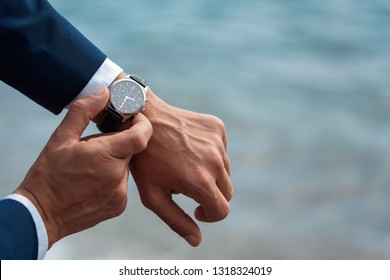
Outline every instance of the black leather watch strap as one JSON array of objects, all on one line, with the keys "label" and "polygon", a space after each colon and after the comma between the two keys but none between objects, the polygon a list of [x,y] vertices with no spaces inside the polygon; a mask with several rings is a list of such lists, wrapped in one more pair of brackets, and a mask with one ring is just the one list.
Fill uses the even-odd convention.
[{"label": "black leather watch strap", "polygon": [[113,132],[117,131],[118,128],[123,119],[124,118],[112,109],[113,108],[108,107],[105,111],[103,115],[100,119],[97,125],[98,128],[101,132],[106,133]]},{"label": "black leather watch strap", "polygon": [[128,76],[130,77],[129,78],[133,79],[135,81],[143,87],[146,88],[147,84],[146,80],[145,80],[142,78],[136,75],[132,74]]}]

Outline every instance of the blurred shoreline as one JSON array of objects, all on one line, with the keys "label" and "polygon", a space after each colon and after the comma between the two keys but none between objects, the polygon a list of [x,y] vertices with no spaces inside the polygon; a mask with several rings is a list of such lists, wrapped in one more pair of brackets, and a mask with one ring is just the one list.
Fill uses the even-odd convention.
[{"label": "blurred shoreline", "polygon": [[[390,259],[390,189],[390,131],[388,127],[390,120],[390,3],[386,1],[328,1],[324,2],[288,1],[168,1],[64,1],[56,0],[50,2],[112,59],[129,72],[137,73],[147,79],[156,93],[167,102],[182,108],[216,115],[225,121],[229,139],[229,153],[232,165],[232,178],[235,188],[231,214],[226,220],[215,224],[201,224],[204,237],[203,244],[195,249],[189,247],[156,217],[141,205],[134,183],[130,181],[128,208],[123,216],[60,241],[47,255],[47,259]],[[63,116],[53,116],[4,84],[0,84],[0,91],[5,98],[0,104],[2,115],[0,119],[0,152],[2,156],[0,179],[2,183],[1,194],[5,195],[18,185]],[[192,214],[195,204],[179,196],[178,201]],[[96,128],[91,126],[87,133],[96,133]]]}]

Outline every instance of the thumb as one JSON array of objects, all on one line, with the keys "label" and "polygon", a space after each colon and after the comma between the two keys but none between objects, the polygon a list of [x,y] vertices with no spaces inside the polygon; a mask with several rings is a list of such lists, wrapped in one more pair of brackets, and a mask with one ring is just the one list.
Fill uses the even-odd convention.
[{"label": "thumb", "polygon": [[102,88],[95,92],[94,94],[78,100],[74,101],[66,115],[61,123],[57,129],[57,133],[61,134],[62,140],[63,138],[74,139],[79,139],[91,120],[95,118],[98,114],[102,112],[106,105],[108,100],[109,94],[107,88]]}]

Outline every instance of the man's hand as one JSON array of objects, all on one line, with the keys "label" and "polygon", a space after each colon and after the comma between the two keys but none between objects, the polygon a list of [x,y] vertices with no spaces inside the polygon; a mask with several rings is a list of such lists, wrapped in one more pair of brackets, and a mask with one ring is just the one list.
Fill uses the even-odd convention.
[{"label": "man's hand", "polygon": [[230,208],[228,201],[232,198],[233,190],[230,178],[230,165],[226,150],[227,146],[225,129],[222,121],[213,116],[200,114],[172,107],[159,99],[149,90],[148,95],[148,106],[144,113],[152,123],[154,132],[146,150],[132,158],[130,165],[130,169],[138,188],[143,204],[155,213],[192,246],[198,246],[202,239],[200,229],[190,216],[185,213],[172,199],[172,195],[181,193],[195,200],[199,205],[195,211],[195,216],[199,221],[210,222],[219,221],[227,216]]},{"label": "man's hand", "polygon": [[89,122],[103,110],[108,100],[108,89],[102,89],[94,95],[75,101],[62,122],[56,130],[21,184],[15,192],[29,198],[37,208],[44,221],[48,234],[49,248],[57,241],[66,236],[89,228],[105,220],[119,215],[125,210],[127,200],[128,164],[133,155],[145,149],[152,134],[152,126],[145,116],[139,114],[134,118],[132,127],[119,133],[103,134],[80,138]]}]

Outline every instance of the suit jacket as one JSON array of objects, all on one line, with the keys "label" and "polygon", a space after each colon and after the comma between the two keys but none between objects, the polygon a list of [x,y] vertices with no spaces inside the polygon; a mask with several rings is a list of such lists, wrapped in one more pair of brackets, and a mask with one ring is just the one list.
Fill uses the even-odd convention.
[{"label": "suit jacket", "polygon": [[[74,27],[51,7],[47,0],[0,0],[0,79],[21,92],[42,106],[57,114],[78,95],[107,57],[89,41]],[[21,259],[28,258],[37,259],[37,238],[35,226],[30,214],[22,204],[11,200],[2,200],[0,204],[0,259],[12,258]]]},{"label": "suit jacket", "polygon": [[23,93],[52,112],[57,114],[76,97],[107,57],[65,19],[52,8],[46,0],[0,0],[0,79]]},{"label": "suit jacket", "polygon": [[38,242],[35,224],[28,209],[19,202],[9,199],[0,201],[0,259],[37,259],[38,251]]}]

